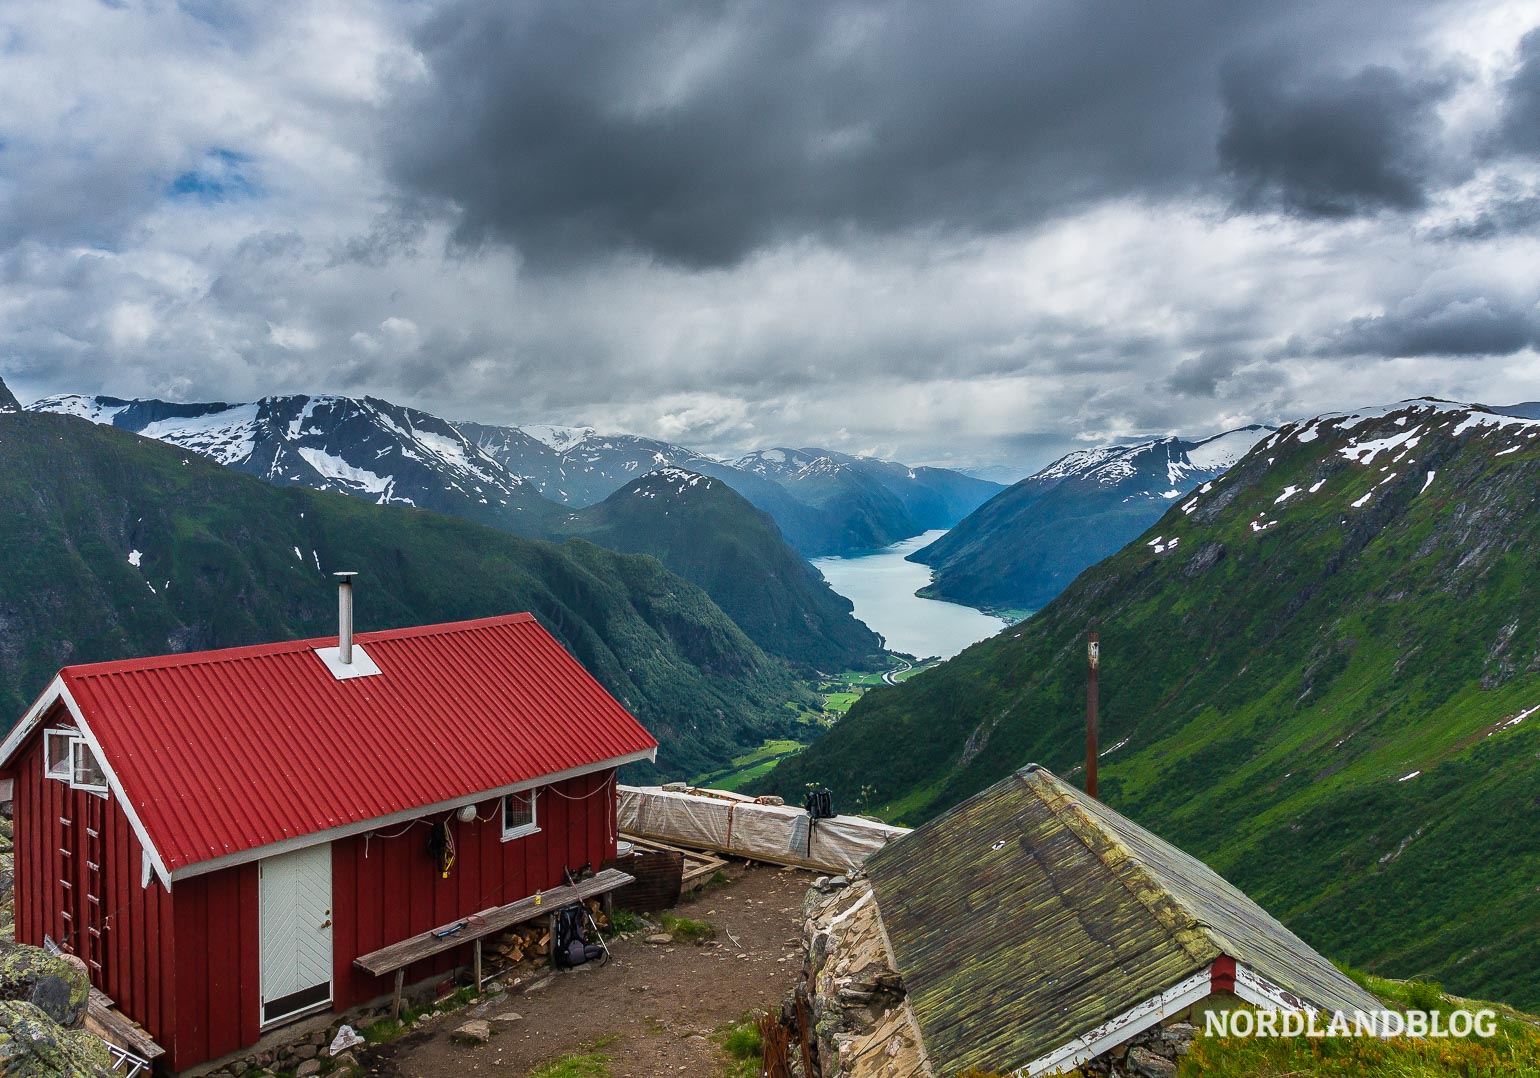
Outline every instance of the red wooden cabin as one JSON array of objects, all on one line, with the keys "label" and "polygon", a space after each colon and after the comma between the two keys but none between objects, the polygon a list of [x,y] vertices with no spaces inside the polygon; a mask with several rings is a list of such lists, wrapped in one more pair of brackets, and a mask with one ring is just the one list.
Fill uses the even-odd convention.
[{"label": "red wooden cabin", "polygon": [[[16,925],[19,941],[40,946],[46,936],[87,961],[93,982],[166,1048],[170,1069],[179,1071],[250,1046],[267,1030],[318,1011],[340,1011],[389,993],[393,984],[355,969],[353,958],[456,919],[560,885],[566,870],[615,856],[615,769],[655,755],[655,740],[529,614],[352,636],[348,600],[340,637],[64,668],[0,746],[0,777],[14,780]],[[428,979],[469,961],[466,947],[410,968],[407,983]],[[456,854],[446,877],[429,833],[447,824]]]}]

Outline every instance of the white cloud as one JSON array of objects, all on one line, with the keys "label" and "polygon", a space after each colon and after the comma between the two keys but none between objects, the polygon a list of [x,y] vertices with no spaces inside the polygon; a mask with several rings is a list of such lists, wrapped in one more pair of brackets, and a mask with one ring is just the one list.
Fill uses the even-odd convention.
[{"label": "white cloud", "polygon": [[[1457,360],[1332,352],[1346,326],[1411,310],[1432,295],[1457,312],[1500,297],[1506,311],[1540,302],[1540,242],[1525,232],[1460,243],[1436,237],[1503,198],[1540,189],[1535,165],[1489,158],[1418,212],[1329,220],[1235,212],[1221,188],[1140,191],[1075,203],[1042,221],[969,232],[926,221],[873,233],[835,228],[764,242],[737,261],[693,270],[622,250],[555,268],[533,268],[510,246],[456,244],[454,215],[403,190],[387,168],[388,147],[400,134],[395,94],[430,77],[416,38],[423,10],[382,2],[223,6],[203,21],[172,5],[112,8],[85,0],[15,1],[0,12],[0,32],[9,43],[0,92],[9,103],[0,158],[0,348],[0,372],[22,397],[69,390],[234,400],[283,391],[368,392],[465,419],[594,423],[722,450],[788,444],[860,447],[922,462],[1033,464],[1079,441],[1173,431],[1197,433],[1422,392],[1495,401],[1540,397],[1535,350]],[[1463,81],[1439,107],[1451,140],[1470,148],[1498,114],[1496,92],[1531,13],[1520,4],[1439,9],[1415,28],[1427,55],[1372,54],[1365,61],[1460,66]],[[654,65],[624,109],[667,109],[719,76],[733,42],[711,37],[651,44],[634,62]],[[870,153],[871,132],[854,119],[821,153]],[[849,51],[872,29],[856,20],[827,45]]]}]

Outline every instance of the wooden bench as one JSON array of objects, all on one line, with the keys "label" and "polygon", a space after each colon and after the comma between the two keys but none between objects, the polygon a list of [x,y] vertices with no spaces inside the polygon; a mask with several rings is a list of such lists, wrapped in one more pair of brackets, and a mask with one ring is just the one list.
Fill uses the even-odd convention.
[{"label": "wooden bench", "polygon": [[573,885],[563,885],[505,905],[491,908],[387,946],[354,959],[355,966],[376,977],[395,973],[392,1017],[399,1017],[406,968],[413,964],[471,942],[473,946],[475,984],[478,994],[482,986],[482,939],[516,925],[546,917],[551,938],[551,963],[556,964],[556,913],[563,907],[597,897],[603,901],[605,912],[609,914],[612,891],[635,881],[634,877],[617,869],[606,869]]}]

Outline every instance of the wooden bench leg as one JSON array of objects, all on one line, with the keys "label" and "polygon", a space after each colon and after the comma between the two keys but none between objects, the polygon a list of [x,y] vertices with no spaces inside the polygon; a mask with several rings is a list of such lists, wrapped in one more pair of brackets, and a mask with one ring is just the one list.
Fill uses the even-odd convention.
[{"label": "wooden bench leg", "polygon": [[392,1013],[392,1017],[395,1021],[400,1019],[405,967],[396,970],[394,985],[394,991]]},{"label": "wooden bench leg", "polygon": [[550,954],[550,963],[552,968],[558,968],[557,955],[557,914],[553,912],[547,917]]},{"label": "wooden bench leg", "polygon": [[612,929],[613,923],[613,891],[605,891],[601,897],[601,909],[606,918],[607,923]]},{"label": "wooden bench leg", "polygon": [[477,995],[481,995],[483,982],[482,949],[482,938],[477,937],[474,942],[474,969],[475,987]]}]

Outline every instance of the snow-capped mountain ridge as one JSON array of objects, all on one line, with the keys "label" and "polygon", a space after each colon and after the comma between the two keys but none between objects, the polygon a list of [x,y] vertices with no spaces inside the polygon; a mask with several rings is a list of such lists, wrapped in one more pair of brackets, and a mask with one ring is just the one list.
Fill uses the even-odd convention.
[{"label": "snow-capped mountain ridge", "polygon": [[1272,428],[1254,425],[1202,438],[1159,437],[1135,444],[1098,447],[1068,454],[990,500],[937,541],[909,557],[935,569],[935,580],[920,594],[995,609],[1035,610],[1048,603],[1084,569],[1121,548],[1161,517],[1174,502],[1201,485],[1215,480],[1259,442],[1274,434]]},{"label": "snow-capped mountain ridge", "polygon": [[380,504],[400,504],[454,512],[459,501],[487,508],[467,514],[494,523],[502,511],[520,513],[536,509],[540,500],[522,477],[510,472],[453,425],[429,414],[376,399],[333,395],[265,397],[250,403],[171,404],[159,401],[68,395],[35,401],[30,410],[63,413],[127,430],[195,452],[225,465],[273,481],[365,497]]}]

